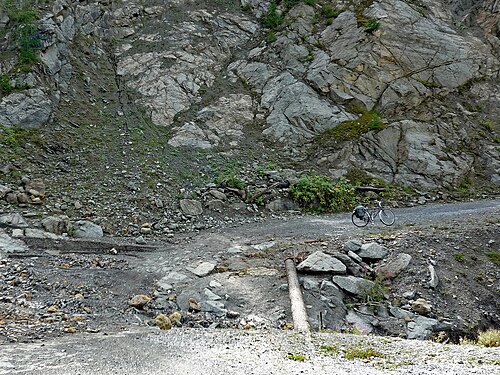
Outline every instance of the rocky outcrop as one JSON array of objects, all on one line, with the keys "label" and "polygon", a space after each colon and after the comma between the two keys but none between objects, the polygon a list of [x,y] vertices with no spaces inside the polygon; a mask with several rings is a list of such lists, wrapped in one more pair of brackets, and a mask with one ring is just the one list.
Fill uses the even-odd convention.
[{"label": "rocky outcrop", "polygon": [[[183,18],[177,22],[169,20],[165,26],[158,14],[145,15],[144,22],[156,28],[156,33],[151,34],[149,30],[140,30],[134,34],[131,44],[127,43],[118,54],[117,74],[125,79],[126,85],[142,94],[137,103],[151,110],[153,122],[161,126],[173,125],[175,115],[190,108],[193,104],[201,101],[201,90],[213,90],[214,83],[223,68],[223,62],[231,56],[231,50],[247,42],[258,31],[258,24],[244,16],[226,13],[218,14],[217,12],[200,9],[187,11]],[[133,52],[137,46],[149,45],[150,52]],[[155,47],[162,44],[167,47],[156,53]],[[159,8],[160,13],[165,9]]]},{"label": "rocky outcrop", "polygon": [[[390,299],[389,292],[397,276],[405,272],[419,274],[419,271],[407,269],[412,257],[407,253],[393,254],[387,258],[390,249],[373,242],[362,243],[358,240],[350,240],[343,245],[343,253],[326,254],[320,251],[314,252],[296,266],[299,273],[308,275],[300,278],[304,292],[304,298],[311,311],[321,311],[319,319],[313,314],[308,315],[312,325],[338,330],[368,333],[381,332],[385,334],[398,335],[413,339],[429,339],[435,332],[451,330],[453,323],[438,317],[436,311],[429,300],[418,296],[415,290]],[[339,260],[347,266],[347,275],[340,275],[331,267],[324,267],[333,259]],[[362,258],[375,266],[373,271],[362,262]],[[310,275],[313,269],[312,265],[317,266],[315,276]],[[357,264],[359,268],[353,268],[352,264]],[[434,278],[437,279],[437,274],[434,269]],[[430,287],[435,289],[437,285]],[[403,306],[402,301],[406,302]]]},{"label": "rocky outcrop", "polygon": [[[337,17],[325,16],[327,4],[279,4],[277,11],[283,22],[269,31],[259,20],[266,15],[270,2],[251,0],[233,6],[208,3],[200,5],[189,0],[160,5],[150,5],[135,1],[117,4],[108,2],[90,3],[56,0],[47,8],[40,8],[36,35],[39,60],[28,74],[16,66],[15,21],[2,13],[7,43],[2,42],[2,49],[12,53],[0,65],[12,88],[0,93],[0,124],[7,127],[40,128],[63,117],[79,125],[73,118],[74,107],[119,117],[134,115],[147,117],[154,125],[170,129],[167,147],[237,154],[250,146],[262,154],[269,144],[282,151],[278,154],[282,162],[301,161],[296,169],[308,169],[311,165],[337,178],[353,169],[362,169],[369,175],[394,183],[431,189],[437,186],[454,187],[469,176],[482,175],[491,183],[498,184],[499,174],[497,139],[500,95],[498,88],[500,66],[498,34],[499,26],[498,3],[491,0],[476,4],[466,1],[414,3],[398,0],[386,0],[337,9]],[[363,113],[379,112],[382,125],[364,130],[356,136],[319,144],[317,140],[330,137],[332,129],[357,119]],[[112,80],[113,93],[100,80],[105,76]],[[378,23],[369,30],[363,22],[372,19]],[[62,107],[69,113],[59,114]],[[96,111],[96,103],[104,103]]]},{"label": "rocky outcrop", "polygon": [[38,88],[34,88],[21,92],[12,94],[2,99],[0,107],[0,123],[8,127],[37,128],[47,123],[54,108],[54,103],[49,96],[45,93],[43,89]]}]

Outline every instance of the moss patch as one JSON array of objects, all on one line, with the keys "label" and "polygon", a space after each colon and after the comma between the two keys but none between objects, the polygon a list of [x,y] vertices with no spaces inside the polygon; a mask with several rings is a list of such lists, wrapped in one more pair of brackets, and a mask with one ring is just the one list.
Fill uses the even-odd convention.
[{"label": "moss patch", "polygon": [[379,131],[387,127],[387,126],[382,120],[379,114],[374,111],[361,111],[361,116],[354,120],[345,121],[333,128],[329,129],[316,137],[316,141],[321,145],[326,146],[332,143],[336,143],[350,140],[357,139],[369,131]]}]

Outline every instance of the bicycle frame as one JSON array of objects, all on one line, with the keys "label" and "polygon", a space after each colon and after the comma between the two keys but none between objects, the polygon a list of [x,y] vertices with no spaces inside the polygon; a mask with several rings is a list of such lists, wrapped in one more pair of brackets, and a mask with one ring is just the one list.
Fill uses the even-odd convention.
[{"label": "bicycle frame", "polygon": [[374,224],[374,220],[379,214],[383,209],[382,207],[377,207],[375,208],[367,208],[366,210],[370,219],[370,221],[373,225]]}]

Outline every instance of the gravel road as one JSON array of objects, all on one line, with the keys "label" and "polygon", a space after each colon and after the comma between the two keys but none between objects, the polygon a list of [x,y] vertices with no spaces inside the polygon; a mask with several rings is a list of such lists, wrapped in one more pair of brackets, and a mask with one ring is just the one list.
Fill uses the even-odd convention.
[{"label": "gravel road", "polygon": [[[351,221],[351,214],[316,215],[294,216],[287,219],[279,218],[269,220],[263,223],[247,224],[237,227],[236,231],[240,236],[245,234],[257,236],[275,233],[281,237],[301,235],[318,236],[328,236],[348,231],[354,234],[361,234],[391,229],[398,229],[410,225],[426,225],[430,223],[437,225],[441,222],[455,219],[460,220],[465,220],[469,217],[473,217],[476,221],[482,217],[486,220],[489,215],[500,215],[500,199],[495,200],[481,200],[449,204],[431,204],[405,208],[399,208],[393,209],[396,216],[395,225],[388,227],[384,225],[377,219],[374,224],[370,224],[362,228],[355,227]],[[218,230],[228,234],[235,232],[235,228]]]}]

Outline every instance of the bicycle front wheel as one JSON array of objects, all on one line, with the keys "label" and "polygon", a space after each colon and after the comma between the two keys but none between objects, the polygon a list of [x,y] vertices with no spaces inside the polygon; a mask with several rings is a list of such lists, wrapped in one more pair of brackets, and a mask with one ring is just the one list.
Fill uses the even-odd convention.
[{"label": "bicycle front wheel", "polygon": [[388,209],[382,209],[379,213],[379,217],[382,223],[388,226],[394,224],[395,220],[395,215],[392,210]]},{"label": "bicycle front wheel", "polygon": [[352,215],[352,221],[355,226],[359,227],[363,227],[367,225],[370,220],[369,215],[366,211],[362,219],[358,218],[354,212]]}]

